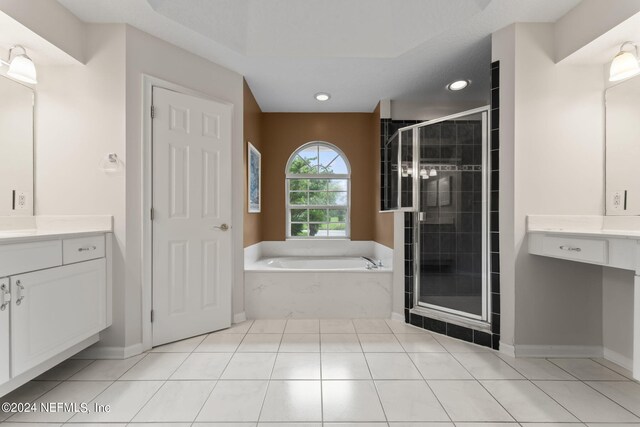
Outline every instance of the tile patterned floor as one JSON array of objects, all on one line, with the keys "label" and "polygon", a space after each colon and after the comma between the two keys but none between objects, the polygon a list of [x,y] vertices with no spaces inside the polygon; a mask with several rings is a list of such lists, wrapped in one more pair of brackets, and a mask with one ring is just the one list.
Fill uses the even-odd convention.
[{"label": "tile patterned floor", "polygon": [[640,385],[630,379],[630,373],[604,360],[580,359],[514,359],[490,350],[389,320],[266,320],[248,321],[221,332],[188,339],[156,348],[150,352],[125,360],[68,360],[0,400],[18,402],[85,402],[111,406],[111,412],[80,414],[67,412],[7,414],[0,412],[2,426],[51,425],[161,426],[242,427],[268,426],[273,427],[376,427],[459,426],[480,427],[503,426],[544,427],[582,425],[609,427],[640,425]]}]

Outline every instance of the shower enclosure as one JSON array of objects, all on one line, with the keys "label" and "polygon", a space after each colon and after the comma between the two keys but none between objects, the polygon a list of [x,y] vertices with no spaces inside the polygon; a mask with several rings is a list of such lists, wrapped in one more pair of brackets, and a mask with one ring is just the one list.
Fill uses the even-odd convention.
[{"label": "shower enclosure", "polygon": [[465,324],[488,325],[490,309],[489,290],[488,209],[489,205],[488,130],[489,107],[484,107],[458,114],[402,128],[392,138],[398,138],[397,149],[389,152],[397,157],[397,161],[390,162],[389,172],[394,173],[393,186],[385,197],[393,201],[391,209],[413,211],[413,232],[412,241],[415,288],[413,305],[414,309],[438,318]]}]

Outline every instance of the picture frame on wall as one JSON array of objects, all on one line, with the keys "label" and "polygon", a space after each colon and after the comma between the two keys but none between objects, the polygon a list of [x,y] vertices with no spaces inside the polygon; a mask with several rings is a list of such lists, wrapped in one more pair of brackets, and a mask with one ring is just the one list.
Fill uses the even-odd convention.
[{"label": "picture frame on wall", "polygon": [[261,213],[261,153],[248,141],[247,161],[248,175],[248,179],[247,183],[248,187],[248,213]]}]

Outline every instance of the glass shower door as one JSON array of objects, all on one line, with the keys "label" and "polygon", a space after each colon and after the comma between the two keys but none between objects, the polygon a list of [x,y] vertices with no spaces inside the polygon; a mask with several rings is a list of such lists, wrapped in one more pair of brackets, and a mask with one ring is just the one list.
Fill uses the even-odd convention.
[{"label": "glass shower door", "polygon": [[415,128],[415,135],[418,140],[416,168],[418,172],[414,178],[419,192],[418,211],[415,215],[416,298],[418,306],[459,315],[473,319],[486,321],[489,311],[487,285],[487,208],[488,204],[487,181],[487,110],[481,109],[429,122]]}]

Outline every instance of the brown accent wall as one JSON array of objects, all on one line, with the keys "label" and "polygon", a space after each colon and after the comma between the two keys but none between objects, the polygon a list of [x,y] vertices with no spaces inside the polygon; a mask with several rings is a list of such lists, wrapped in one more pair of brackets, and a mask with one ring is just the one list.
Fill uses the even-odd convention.
[{"label": "brown accent wall", "polygon": [[372,211],[374,227],[374,231],[373,240],[390,248],[394,248],[394,214],[391,212],[380,212],[380,208],[381,204],[380,200],[381,196],[380,190],[381,184],[381,173],[380,169],[381,163],[381,146],[380,103],[371,115],[371,126],[373,135],[372,140],[372,149],[374,153],[372,183],[375,183],[374,192],[374,210]]},{"label": "brown accent wall", "polygon": [[379,152],[379,134],[377,144],[371,143],[375,139],[371,113],[263,113],[262,118],[262,173],[263,177],[262,198],[262,241],[285,240],[286,236],[285,172],[286,164],[291,154],[300,146],[311,141],[324,141],[336,145],[346,154],[351,166],[351,240],[373,240],[375,235],[374,217],[377,211],[375,200],[378,189],[374,176],[378,167],[375,159]]},{"label": "brown accent wall", "polygon": [[[247,192],[248,187],[247,183],[248,179],[247,170],[247,142],[251,142],[262,154],[263,169],[264,168],[265,160],[263,149],[261,130],[261,121],[263,114],[248,85],[245,79],[243,91],[243,140],[244,146],[243,150],[244,166],[244,227],[243,234],[244,248],[262,241],[261,213],[248,213],[248,197]],[[264,211],[265,201],[263,193],[262,204],[262,208]],[[266,184],[263,181],[263,190]]]}]

